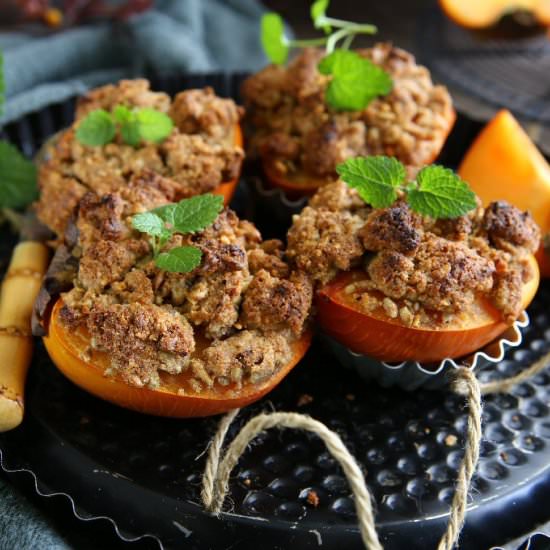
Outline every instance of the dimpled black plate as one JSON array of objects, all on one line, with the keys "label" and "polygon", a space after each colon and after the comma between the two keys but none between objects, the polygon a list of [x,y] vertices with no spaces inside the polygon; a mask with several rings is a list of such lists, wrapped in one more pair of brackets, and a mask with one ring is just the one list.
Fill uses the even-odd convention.
[{"label": "dimpled black plate", "polygon": [[[0,436],[3,465],[6,470],[27,469],[35,473],[41,493],[65,493],[72,498],[80,517],[106,516],[115,521],[122,537],[139,537],[146,534],[165,547],[198,548],[361,548],[354,507],[343,473],[315,436],[304,432],[272,430],[258,438],[240,461],[232,476],[226,510],[219,520],[201,511],[199,492],[207,445],[218,424],[218,418],[187,420],[152,418],[114,407],[79,390],[57,371],[38,342],[28,384],[26,420],[18,430]],[[298,411],[316,417],[338,433],[361,465],[374,498],[380,534],[386,548],[432,548],[443,531],[464,440],[466,417],[463,399],[445,392],[418,391],[411,393],[364,384],[353,372],[343,369],[317,341],[303,361],[269,396],[242,412],[228,434],[231,439],[245,420],[262,411]],[[526,533],[548,519],[550,492],[550,369],[504,395],[487,397],[484,409],[484,435],[479,469],[474,481],[467,522],[462,538],[462,548],[486,548]],[[550,285],[544,284],[530,310],[531,324],[524,332],[525,341],[519,349],[509,351],[506,360],[479,373],[482,381],[513,374],[550,348]],[[15,142],[25,143],[29,155],[50,132],[69,122],[71,105],[49,114],[50,123],[40,123],[42,113],[6,129]],[[249,212],[244,188],[235,203],[243,213]],[[468,122],[461,120],[450,143],[459,141],[456,131],[472,132]],[[7,260],[10,244],[3,240],[2,260]],[[454,150],[446,150],[447,162],[453,163]]]}]

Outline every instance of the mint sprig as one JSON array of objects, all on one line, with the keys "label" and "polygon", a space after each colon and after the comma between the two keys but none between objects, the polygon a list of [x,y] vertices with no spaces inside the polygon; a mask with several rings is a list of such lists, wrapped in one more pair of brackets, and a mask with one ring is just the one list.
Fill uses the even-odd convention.
[{"label": "mint sprig", "polygon": [[169,204],[144,213],[137,214],[132,217],[132,224],[133,228],[149,236],[156,266],[166,271],[173,272],[187,273],[199,266],[202,258],[201,250],[193,246],[176,247],[165,252],[159,252],[162,248],[175,233],[188,234],[203,230],[213,224],[223,207],[223,197],[210,194],[206,194],[185,199],[175,204]]},{"label": "mint sprig", "polygon": [[0,141],[0,208],[21,208],[28,205],[38,197],[36,168],[33,163],[24,157],[17,148],[5,141]]},{"label": "mint sprig", "polygon": [[151,108],[131,109],[123,105],[117,105],[111,113],[101,109],[94,110],[87,114],[77,127],[76,136],[81,143],[88,146],[101,146],[113,142],[118,129],[124,143],[136,147],[143,141],[155,143],[162,142],[173,130],[173,120],[166,114]]},{"label": "mint sprig", "polygon": [[3,53],[0,49],[0,117],[3,113],[3,109],[5,98],[5,85],[3,73],[3,66],[4,62],[3,57]]},{"label": "mint sprig", "polygon": [[114,138],[116,134],[116,126],[110,114],[106,111],[102,109],[98,109],[91,112],[85,117],[79,125],[76,132],[76,138],[83,144],[89,146],[101,146],[111,142]]},{"label": "mint sprig", "polygon": [[391,206],[397,199],[401,192],[412,210],[436,219],[443,218],[456,218],[477,207],[476,197],[467,184],[453,171],[438,165],[426,166],[419,172],[415,181],[407,182],[405,168],[397,159],[383,156],[351,158],[335,168],[342,180],[352,188],[356,189],[363,200],[375,208],[385,208]]},{"label": "mint sprig", "polygon": [[[38,195],[36,169],[33,163],[24,157],[18,149],[5,140],[0,140],[0,208],[5,209],[22,208],[26,206],[36,199]],[[0,49],[0,115],[2,115],[5,97],[5,88],[3,72],[3,55]]]},{"label": "mint sprig", "polygon": [[[370,61],[349,50],[355,37],[361,34],[374,34],[378,31],[374,25],[361,24],[329,17],[326,14],[330,0],[317,0],[311,5],[310,12],[314,28],[324,30],[325,37],[303,40],[292,40],[285,35],[283,20],[277,13],[268,13],[263,16],[261,22],[261,42],[265,53],[272,63],[283,65],[287,60],[291,49],[315,46],[325,46],[327,56],[319,63],[319,71],[323,74],[332,76],[327,88],[325,100],[334,109],[355,111],[364,109],[375,97],[389,93],[392,87],[391,78],[384,70]],[[341,47],[336,46],[341,42]]]},{"label": "mint sprig", "polygon": [[382,68],[353,51],[338,49],[322,59],[318,66],[319,73],[332,76],[326,90],[326,99],[327,103],[340,110],[356,111],[364,109],[370,102],[378,96],[385,95],[391,91],[393,83],[389,75]]}]

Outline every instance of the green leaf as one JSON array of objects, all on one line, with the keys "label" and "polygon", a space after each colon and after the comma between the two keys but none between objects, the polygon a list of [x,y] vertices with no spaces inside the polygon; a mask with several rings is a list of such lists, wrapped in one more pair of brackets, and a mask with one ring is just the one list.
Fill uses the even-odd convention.
[{"label": "green leaf", "polygon": [[172,272],[186,273],[191,271],[200,265],[202,257],[202,253],[200,249],[192,246],[185,246],[172,249],[167,252],[159,254],[155,260],[156,266],[165,271]]},{"label": "green leaf", "polygon": [[3,53],[0,49],[0,115],[4,114],[3,113],[3,109],[5,98],[5,93],[4,70],[3,72],[4,64],[3,57]]},{"label": "green leaf", "polygon": [[79,124],[76,133],[76,138],[83,144],[89,146],[101,146],[111,142],[115,136],[116,132],[116,127],[111,115],[103,109],[99,109],[90,112]]},{"label": "green leaf", "polygon": [[390,92],[393,85],[391,78],[383,69],[369,60],[352,51],[338,49],[321,60],[317,69],[323,74],[332,76],[326,90],[326,100],[329,105],[338,110],[358,111],[363,109],[376,97]]},{"label": "green leaf", "polygon": [[172,217],[171,223],[175,231],[182,233],[191,233],[202,230],[211,225],[215,220],[220,212],[223,208],[223,197],[210,194],[205,194],[181,200],[170,213]]},{"label": "green leaf", "polygon": [[395,158],[380,156],[373,156],[369,157],[359,157],[350,159],[336,166],[336,170],[344,182],[350,187],[356,189],[364,201],[376,208],[384,208],[390,206],[397,198],[397,188],[404,182],[406,174],[404,166]]},{"label": "green leaf", "polygon": [[131,222],[134,229],[152,236],[160,237],[165,233],[166,229],[164,220],[153,212],[145,212],[134,215]]},{"label": "green leaf", "polygon": [[284,32],[284,23],[281,17],[275,13],[267,13],[262,16],[261,23],[261,42],[264,52],[271,62],[277,64],[281,65],[285,63],[289,54],[289,48],[288,41]]},{"label": "green leaf", "polygon": [[0,207],[5,208],[21,208],[28,205],[38,197],[36,168],[32,162],[27,159],[19,152],[17,148],[5,141],[0,141]]},{"label": "green leaf", "polygon": [[437,165],[424,167],[417,176],[418,189],[413,187],[408,191],[407,200],[411,208],[417,212],[435,218],[452,218],[460,216],[475,208],[477,204],[475,195],[466,182],[451,170]]},{"label": "green leaf", "polygon": [[173,120],[166,114],[151,108],[145,108],[137,110],[136,117],[139,124],[139,134],[143,140],[158,143],[164,140],[172,132],[173,126]]},{"label": "green leaf", "polygon": [[120,124],[123,124],[135,119],[135,114],[127,107],[123,105],[117,105],[113,111],[114,120]]},{"label": "green leaf", "polygon": [[128,145],[136,147],[140,144],[141,140],[140,124],[137,120],[131,119],[121,124],[120,129],[120,133],[124,142]]},{"label": "green leaf", "polygon": [[319,29],[323,29],[326,34],[328,34],[332,31],[331,26],[323,22],[323,20],[326,16],[326,12],[328,8],[330,0],[317,0],[311,5],[310,12],[311,18],[313,22],[315,28]]},{"label": "green leaf", "polygon": [[163,206],[155,208],[151,212],[155,214],[161,218],[165,222],[173,226],[174,224],[174,211],[177,205],[174,203],[170,203]]}]

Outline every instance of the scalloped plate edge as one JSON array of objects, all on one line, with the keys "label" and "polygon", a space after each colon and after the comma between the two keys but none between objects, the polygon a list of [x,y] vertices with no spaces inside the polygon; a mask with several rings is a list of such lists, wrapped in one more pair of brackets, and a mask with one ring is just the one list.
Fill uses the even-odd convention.
[{"label": "scalloped plate edge", "polygon": [[159,546],[160,550],[166,549],[160,539],[155,535],[148,533],[134,537],[129,538],[123,535],[117,523],[111,517],[103,515],[97,516],[92,515],[88,516],[83,516],[79,513],[74,499],[67,492],[46,492],[40,489],[38,484],[39,482],[37,475],[31,469],[25,468],[17,468],[13,469],[6,466],[4,462],[4,452],[0,447],[0,467],[6,474],[30,474],[33,479],[35,492],[41,497],[48,498],[61,496],[66,498],[69,502],[74,516],[79,520],[85,522],[90,522],[98,520],[103,520],[111,523],[115,533],[122,541],[129,543],[133,543],[147,538],[155,541]]}]

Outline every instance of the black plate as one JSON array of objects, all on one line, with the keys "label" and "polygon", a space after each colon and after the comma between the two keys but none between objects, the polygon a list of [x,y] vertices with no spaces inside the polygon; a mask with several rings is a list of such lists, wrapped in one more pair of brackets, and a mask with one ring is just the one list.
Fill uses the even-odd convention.
[{"label": "black plate", "polygon": [[[343,474],[315,436],[293,431],[271,431],[257,439],[234,471],[226,512],[218,520],[203,512],[198,498],[207,445],[219,419],[178,420],[154,418],[123,410],[98,400],[76,388],[56,371],[39,342],[28,383],[26,419],[21,427],[0,437],[3,465],[6,470],[28,469],[36,475],[40,492],[69,494],[80,517],[108,516],[124,539],[148,536],[167,547],[198,548],[361,548],[353,504]],[[304,360],[270,396],[243,411],[229,433],[232,438],[245,420],[261,411],[278,410],[308,413],[338,432],[363,467],[376,504],[379,529],[385,548],[432,548],[443,531],[461,451],[466,418],[462,398],[443,392],[418,391],[411,393],[365,385],[355,374],[342,368],[317,341]],[[550,369],[504,395],[490,397],[485,400],[482,455],[472,491],[471,508],[461,540],[464,548],[486,548],[524,534],[549,519],[550,479]],[[544,284],[529,312],[532,320],[520,349],[510,351],[505,361],[480,373],[481,380],[512,374],[550,348],[549,314],[550,286]],[[34,114],[5,129],[8,136],[31,155],[46,136],[71,122],[73,104],[68,102]],[[156,80],[155,87],[172,91],[191,85],[213,84],[221,94],[235,96],[240,77],[216,76],[214,81],[205,78]],[[450,166],[456,163],[479,127],[460,117],[441,159]],[[251,214],[243,182],[235,204],[241,212]],[[8,258],[9,244],[4,241],[3,260]],[[319,500],[315,506],[311,497],[314,492]]]}]

